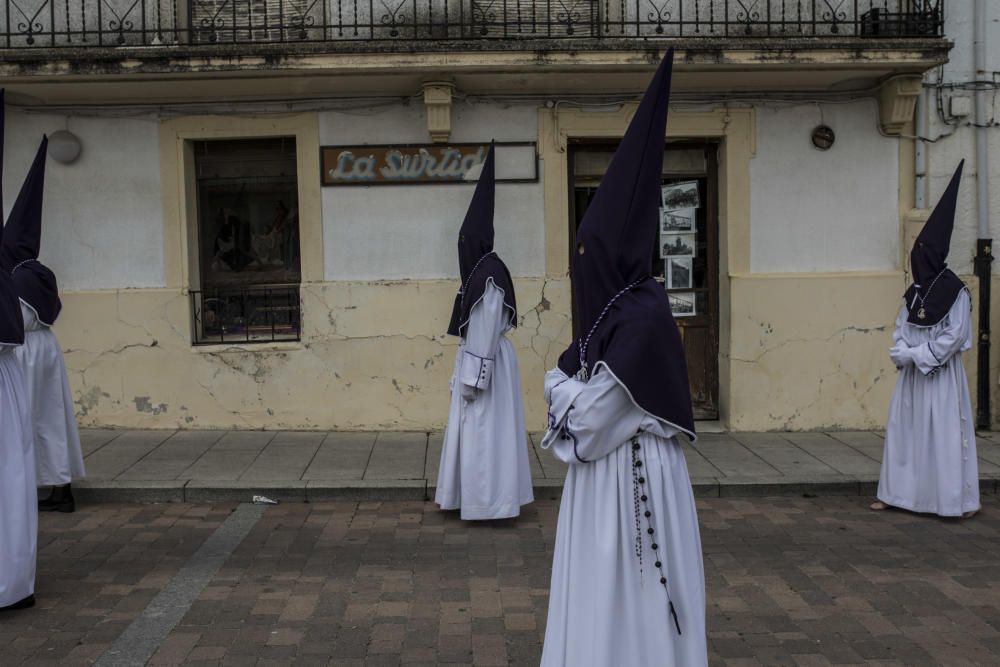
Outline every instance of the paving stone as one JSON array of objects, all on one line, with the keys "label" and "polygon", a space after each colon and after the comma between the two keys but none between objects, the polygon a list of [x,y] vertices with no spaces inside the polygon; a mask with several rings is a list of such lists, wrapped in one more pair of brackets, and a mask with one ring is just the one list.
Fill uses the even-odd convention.
[{"label": "paving stone", "polygon": [[326,434],[321,446],[303,476],[306,480],[362,480],[369,462],[376,437],[375,432],[332,432]]},{"label": "paving stone", "polygon": [[845,444],[825,433],[790,433],[783,435],[787,440],[815,457],[838,472],[845,475],[878,474],[881,454],[876,458],[872,458]]},{"label": "paving stone", "polygon": [[[558,502],[544,499],[526,508],[518,521],[469,524],[422,501],[294,503],[268,507],[154,655],[150,664],[428,664],[537,664],[540,656]],[[987,496],[982,514],[970,521],[943,520],[900,512],[870,512],[864,497],[700,498],[698,504],[706,572],[708,638],[711,665],[885,665],[992,664],[1000,647],[1000,579],[995,547],[1000,530],[1000,497]],[[94,662],[234,509],[230,505],[84,505],[75,515],[41,515],[37,608],[5,616],[0,631],[5,665]]]},{"label": "paving stone", "polygon": [[154,449],[117,477],[117,481],[132,480],[176,480],[207,451],[226,435],[225,431],[217,430],[215,431],[178,431],[162,442]]},{"label": "paving stone", "polygon": [[742,476],[759,475],[770,476],[781,475],[779,471],[729,435],[705,434],[698,438],[696,446],[701,454],[716,468],[725,476]]},{"label": "paving stone", "polygon": [[803,475],[836,475],[838,471],[799,447],[792,441],[783,437],[781,433],[734,433],[731,437],[761,458],[768,464],[784,475],[798,476]]},{"label": "paving stone", "polygon": [[308,469],[325,438],[325,432],[280,432],[268,443],[253,462],[239,478],[244,481],[267,480],[300,480]]},{"label": "paving stone", "polygon": [[107,444],[120,435],[124,431],[109,429],[80,429],[81,448],[84,456],[89,456]]},{"label": "paving stone", "polygon": [[113,479],[131,467],[172,435],[174,431],[158,430],[150,430],[144,431],[137,430],[121,432],[118,436],[89,455],[85,460],[88,477],[93,480],[104,479]]},{"label": "paving stone", "polygon": [[426,458],[428,434],[424,433],[394,432],[382,432],[377,435],[371,457],[364,476],[364,480],[409,479],[424,479],[424,470]]}]

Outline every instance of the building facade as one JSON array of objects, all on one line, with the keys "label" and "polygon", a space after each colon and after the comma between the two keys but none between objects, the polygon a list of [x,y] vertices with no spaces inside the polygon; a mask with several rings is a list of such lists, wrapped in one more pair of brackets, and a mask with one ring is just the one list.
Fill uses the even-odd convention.
[{"label": "building facade", "polygon": [[[951,263],[970,283],[976,238],[974,118],[962,113],[980,88],[972,57],[974,3],[853,0],[654,2],[484,2],[480,0],[271,2],[48,0],[32,19],[23,0],[6,0],[0,78],[8,97],[5,192],[15,192],[42,132],[54,136],[47,175],[42,257],[59,275],[65,308],[58,325],[82,425],[133,427],[434,430],[444,426],[456,340],[444,335],[457,285],[456,235],[473,187],[464,175],[490,140],[498,141],[497,246],[516,279],[521,320],[512,338],[519,352],[529,428],[544,427],[543,377],[574,334],[572,295],[568,272],[574,229],[664,48],[676,48],[660,240],[650,251],[683,330],[698,417],[735,430],[879,428],[896,378],[886,351],[906,278],[909,241],[960,158],[968,157]],[[993,354],[989,375],[996,387],[999,366]],[[1000,70],[995,45],[988,68]],[[975,353],[966,360],[975,383]]]}]

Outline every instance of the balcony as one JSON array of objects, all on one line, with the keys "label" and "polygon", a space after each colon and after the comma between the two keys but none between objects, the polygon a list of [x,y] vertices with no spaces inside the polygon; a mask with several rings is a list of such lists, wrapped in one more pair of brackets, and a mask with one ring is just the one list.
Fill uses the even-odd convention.
[{"label": "balcony", "polygon": [[230,45],[246,47],[312,45],[312,50],[335,51],[422,49],[430,43],[461,43],[488,50],[499,43],[538,43],[555,41],[573,49],[573,43],[632,43],[666,39],[697,40],[763,40],[796,39],[835,41],[849,39],[888,40],[942,37],[944,0],[285,0],[0,0],[0,48],[21,53],[33,49],[182,49]]},{"label": "balcony", "polygon": [[512,94],[534,96],[614,95],[644,89],[652,67],[668,44],[679,50],[673,85],[677,95],[774,91],[870,91],[900,77],[915,77],[947,61],[950,44],[943,34],[944,0],[0,0],[0,77],[9,103],[30,108],[82,104],[161,104],[320,99],[348,96],[413,98],[427,81],[448,81],[466,95]]}]

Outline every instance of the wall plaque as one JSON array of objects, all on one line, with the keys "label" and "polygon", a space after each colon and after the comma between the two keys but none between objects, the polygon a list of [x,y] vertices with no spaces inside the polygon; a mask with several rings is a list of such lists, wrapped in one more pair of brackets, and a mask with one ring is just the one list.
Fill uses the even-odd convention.
[{"label": "wall plaque", "polygon": [[[487,154],[489,143],[479,143],[366,145],[344,146],[324,146],[320,147],[321,179],[322,186],[395,185],[407,184],[414,185],[475,182],[479,167]],[[497,182],[538,182],[536,143],[532,142],[496,142]]]}]

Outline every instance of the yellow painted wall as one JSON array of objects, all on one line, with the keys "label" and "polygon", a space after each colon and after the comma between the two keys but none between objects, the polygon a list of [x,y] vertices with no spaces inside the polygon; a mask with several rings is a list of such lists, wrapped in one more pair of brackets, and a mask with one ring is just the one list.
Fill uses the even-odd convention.
[{"label": "yellow painted wall", "polygon": [[[370,283],[318,283],[303,286],[304,331],[302,343],[197,348],[190,345],[189,298],[178,290],[133,290],[69,293],[56,331],[64,348],[82,426],[325,429],[441,429],[447,417],[448,387],[456,341],[444,334],[455,287],[451,281],[406,281]],[[728,427],[737,430],[807,430],[821,428],[879,428],[883,423],[896,373],[886,356],[904,278],[902,274],[740,275],[731,277],[730,347],[720,360],[730,380],[722,415]],[[544,427],[543,373],[554,364],[570,336],[569,282],[565,279],[523,279],[517,281],[522,323],[511,336],[518,350],[529,429]]]},{"label": "yellow painted wall", "polygon": [[902,273],[866,274],[826,274],[744,275],[732,277],[732,344],[730,360],[730,427],[736,430],[805,430],[819,428],[871,429],[883,427],[896,372],[887,355],[903,288]]},{"label": "yellow painted wall", "polygon": [[[439,429],[446,422],[456,339],[444,334],[457,284],[447,280],[367,283],[315,283],[302,286],[303,342],[227,347],[191,347],[189,298],[179,290],[132,290],[65,293],[64,308],[56,332],[64,349],[81,425],[157,428],[382,429]],[[518,349],[528,419],[533,428],[540,428],[546,419],[541,387],[544,371],[554,364],[570,331],[568,281],[531,279],[516,281],[522,325],[510,336]]]}]

